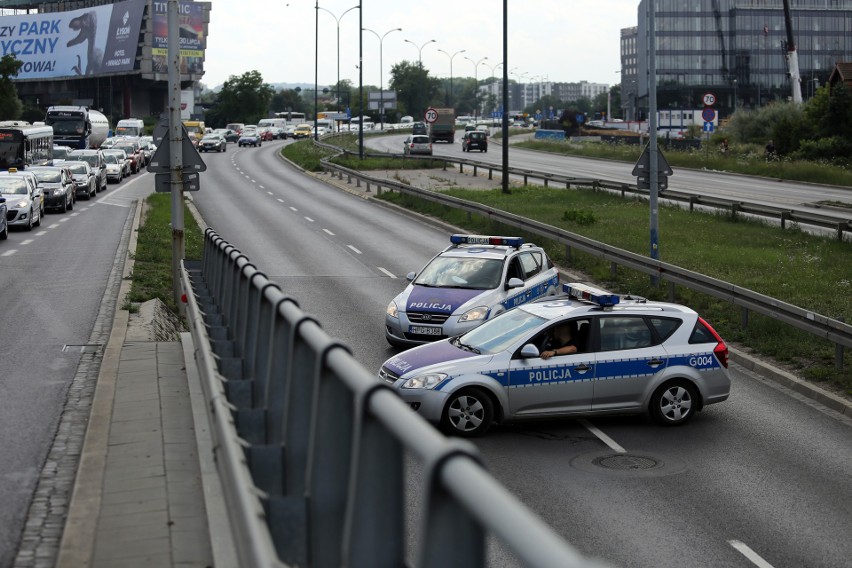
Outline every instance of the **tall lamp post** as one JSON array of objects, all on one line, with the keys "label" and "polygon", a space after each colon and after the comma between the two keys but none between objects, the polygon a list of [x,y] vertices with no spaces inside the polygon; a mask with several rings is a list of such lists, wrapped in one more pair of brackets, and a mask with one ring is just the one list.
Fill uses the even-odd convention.
[{"label": "tall lamp post", "polygon": [[418,62],[420,67],[422,68],[422,51],[425,46],[431,43],[436,43],[436,40],[433,39],[426,42],[419,46],[415,43],[410,40],[406,39],[404,41],[413,45],[418,49]]},{"label": "tall lamp post", "polygon": [[384,113],[383,90],[383,39],[389,34],[395,31],[402,31],[402,28],[395,28],[388,31],[380,36],[378,33],[371,29],[365,28],[361,28],[365,31],[368,31],[374,34],[380,41],[380,128],[383,132],[384,126],[383,121]]},{"label": "tall lamp post", "polygon": [[[316,35],[317,49],[318,52],[318,14],[320,9],[328,13],[335,19],[337,26],[337,72],[336,97],[337,105],[340,105],[340,21],[345,14],[360,7],[357,5],[353,6],[344,11],[338,16],[329,10],[319,6],[318,4],[318,0],[316,0],[317,24],[316,23],[317,31]],[[315,83],[318,74],[318,53],[315,59]],[[315,84],[315,93],[316,91],[317,85]],[[315,117],[316,115],[316,106],[315,108]]]},{"label": "tall lamp post", "polygon": [[466,50],[460,50],[456,52],[451,55],[447,52],[439,48],[438,51],[443,53],[449,57],[450,63],[450,87],[448,101],[448,106],[453,107],[453,60],[456,55],[466,52]]},{"label": "tall lamp post", "polygon": [[475,78],[474,103],[475,104],[474,111],[474,118],[476,121],[477,117],[479,108],[478,99],[479,88],[478,81],[478,68],[480,64],[485,64],[483,63],[487,58],[488,60],[487,56],[482,58],[478,61],[475,62],[474,60],[466,56],[463,58],[469,61],[474,64]]}]

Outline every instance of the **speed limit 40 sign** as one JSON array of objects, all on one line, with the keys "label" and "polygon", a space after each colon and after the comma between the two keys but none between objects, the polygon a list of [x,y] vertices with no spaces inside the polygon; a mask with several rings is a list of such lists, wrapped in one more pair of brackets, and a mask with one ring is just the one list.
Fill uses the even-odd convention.
[{"label": "speed limit 40 sign", "polygon": [[433,123],[437,121],[439,113],[435,108],[430,107],[425,111],[424,118],[427,123]]},{"label": "speed limit 40 sign", "polygon": [[716,98],[714,94],[711,93],[707,93],[703,95],[703,101],[704,105],[709,107],[714,105],[716,101]]}]

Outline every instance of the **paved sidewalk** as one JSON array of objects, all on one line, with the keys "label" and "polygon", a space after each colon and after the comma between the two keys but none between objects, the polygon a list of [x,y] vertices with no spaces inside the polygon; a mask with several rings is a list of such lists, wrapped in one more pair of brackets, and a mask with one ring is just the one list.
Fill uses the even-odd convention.
[{"label": "paved sidewalk", "polygon": [[[209,465],[206,455],[213,453],[206,441],[206,422],[194,422],[193,402],[197,408],[197,386],[190,380],[195,377],[191,340],[187,334],[182,336],[184,341],[146,341],[128,333],[129,312],[117,308],[102,360],[68,513],[55,565],[61,568],[108,567],[209,567],[215,564],[205,497],[210,488]],[[135,249],[135,237],[141,217],[141,207],[134,220],[118,299],[119,306],[129,292]],[[197,428],[201,430],[204,456],[199,460]]]}]

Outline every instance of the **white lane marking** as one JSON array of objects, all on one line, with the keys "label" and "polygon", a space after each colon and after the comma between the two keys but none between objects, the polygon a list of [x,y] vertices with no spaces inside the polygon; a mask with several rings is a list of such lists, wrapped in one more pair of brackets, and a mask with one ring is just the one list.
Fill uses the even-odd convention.
[{"label": "white lane marking", "polygon": [[335,236],[335,234],[331,231],[327,229],[323,229],[324,232],[331,236]]},{"label": "white lane marking", "polygon": [[744,543],[737,540],[729,540],[728,543],[735,549],[742,554],[756,566],[760,568],[774,568],[771,564],[765,560]]},{"label": "white lane marking", "polygon": [[266,188],[262,185],[259,185],[260,190],[261,189],[265,189]]},{"label": "white lane marking", "polygon": [[75,217],[79,215],[79,212],[73,212],[75,213],[71,213],[70,217]]},{"label": "white lane marking", "polygon": [[312,223],[315,221],[311,218],[306,216],[304,218],[308,221]]},{"label": "white lane marking", "polygon": [[298,209],[294,207],[291,206],[289,207],[292,211],[297,212],[298,210]]},{"label": "white lane marking", "polygon": [[250,176],[244,174],[244,177],[247,179],[251,179]]},{"label": "white lane marking", "polygon": [[68,221],[69,219],[69,217],[65,217],[65,218],[59,220],[58,222],[60,223],[64,223]]},{"label": "white lane marking", "polygon": [[378,269],[379,270],[388,276],[393,279],[397,279],[397,278],[394,274],[387,270],[382,267],[377,267]]},{"label": "white lane marking", "polygon": [[8,251],[7,251],[1,255],[0,256],[7,257],[5,256],[10,256],[16,253],[17,251],[16,249],[12,249]]},{"label": "white lane marking", "polygon": [[23,241],[22,240],[21,245],[25,245],[29,244],[33,242],[33,239],[27,239]]},{"label": "white lane marking", "polygon": [[277,201],[283,204],[284,202],[284,200],[279,198],[278,197]]},{"label": "white lane marking", "polygon": [[253,183],[257,183],[255,179],[251,179],[252,184]]},{"label": "white lane marking", "polygon": [[579,419],[579,422],[589,430],[593,434],[606,444],[609,448],[618,453],[626,453],[626,450],[611,438],[585,419]]},{"label": "white lane marking", "polygon": [[355,247],[351,245],[347,245],[348,247],[356,253],[358,254],[362,254],[362,252]]},{"label": "white lane marking", "polygon": [[267,194],[271,196],[274,195],[273,192],[267,192]]},{"label": "white lane marking", "polygon": [[59,227],[59,225],[58,223],[54,223],[45,228],[49,230],[55,229]]}]

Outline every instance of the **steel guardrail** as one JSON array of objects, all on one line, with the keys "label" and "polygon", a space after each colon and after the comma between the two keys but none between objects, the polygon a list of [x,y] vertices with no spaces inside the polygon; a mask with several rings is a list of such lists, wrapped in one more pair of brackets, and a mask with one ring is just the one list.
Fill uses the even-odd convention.
[{"label": "steel guardrail", "polygon": [[[669,189],[660,192],[660,198],[688,205],[691,211],[698,206],[728,211],[733,217],[742,214],[751,215],[777,221],[783,229],[790,223],[813,226],[835,231],[838,239],[843,240],[845,234],[852,232],[852,217],[843,219],[814,212],[800,211],[788,208],[701,195]],[[541,180],[544,186],[557,185],[567,188],[580,186],[609,190],[649,198],[649,191],[640,189],[634,184],[598,178],[581,178],[514,167],[508,167],[509,175],[522,178],[525,186],[531,179]],[[502,174],[502,166],[476,160],[446,156],[433,156],[431,159],[441,160],[446,164],[457,164],[461,173],[466,166],[472,168],[475,176],[481,170],[488,171],[488,178],[492,179],[494,170]],[[397,157],[407,159],[430,159],[428,156],[405,156],[393,153],[377,153],[373,152],[364,154],[369,157]],[[317,143],[324,147],[337,150],[349,156],[354,153],[326,143]]]},{"label": "steel guardrail", "polygon": [[[422,199],[486,217],[491,220],[521,229],[535,235],[547,238],[618,265],[636,270],[734,304],[743,308],[780,321],[801,330],[834,343],[839,351],[836,359],[841,365],[843,357],[842,348],[852,348],[852,326],[839,320],[825,316],[739,286],[599,242],[553,226],[516,215],[494,208],[390,180],[376,178],[362,172],[321,160],[323,170],[337,173],[341,179],[345,176],[375,186],[379,195],[384,188],[416,196]],[[673,296],[673,290],[670,286],[669,296]]]},{"label": "steel guardrail", "polygon": [[[298,304],[252,265],[246,256],[209,229],[205,230],[204,260],[182,264],[182,282],[187,298],[187,312],[214,437],[215,458],[231,520],[239,562],[246,567],[310,566],[316,568],[410,566],[405,553],[419,547],[418,568],[473,567],[486,566],[486,536],[490,534],[503,541],[525,567],[604,567],[603,563],[585,558],[486,472],[475,446],[466,441],[446,438],[408,407],[400,397],[357,362],[346,346],[326,335],[317,321],[300,310]],[[404,515],[406,478],[404,464],[408,453],[423,463],[423,526],[415,542],[410,542]]]}]

